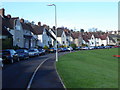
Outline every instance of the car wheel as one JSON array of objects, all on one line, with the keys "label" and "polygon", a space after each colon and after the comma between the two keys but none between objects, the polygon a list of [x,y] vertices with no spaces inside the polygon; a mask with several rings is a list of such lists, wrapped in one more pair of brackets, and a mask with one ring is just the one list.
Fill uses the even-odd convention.
[{"label": "car wheel", "polygon": [[14,60],[12,58],[10,62],[12,65],[14,62]]}]

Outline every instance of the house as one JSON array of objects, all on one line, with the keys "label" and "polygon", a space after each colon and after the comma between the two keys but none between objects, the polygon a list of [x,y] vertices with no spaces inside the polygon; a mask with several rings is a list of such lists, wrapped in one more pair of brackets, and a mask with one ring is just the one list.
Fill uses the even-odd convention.
[{"label": "house", "polygon": [[51,35],[52,38],[53,36],[52,41],[52,46],[55,47],[57,46],[55,46],[56,44],[56,33],[54,29],[55,28],[50,28],[49,31]]},{"label": "house", "polygon": [[73,39],[72,31],[66,28],[65,30],[64,28],[64,31],[66,36],[66,40],[67,46],[69,46],[74,43],[74,37]]},{"label": "house", "polygon": [[31,31],[32,27],[30,27],[30,25],[24,22],[24,19],[22,19],[20,20],[21,26],[23,28],[21,28],[23,32],[22,36],[23,38],[24,48],[31,48],[31,45],[32,35]]},{"label": "house", "polygon": [[2,22],[3,20],[2,16],[0,14],[0,33],[1,31],[0,36],[0,41],[2,42],[2,46],[1,49],[3,49],[12,48],[13,46],[13,36],[12,35],[7,29]]},{"label": "house", "polygon": [[85,34],[84,32],[82,36],[83,38],[83,43],[88,45],[89,46],[104,46],[109,45],[109,38],[107,33],[101,32],[85,32]]},{"label": "house", "polygon": [[109,34],[109,39],[110,37],[109,44],[110,45],[120,45],[120,35],[118,33],[117,35],[113,34]]},{"label": "house", "polygon": [[73,40],[74,44],[77,44],[75,45],[79,47],[82,46],[83,40],[83,38],[80,32],[79,31],[77,32],[72,32]]},{"label": "house", "polygon": [[13,46],[17,46],[23,48],[24,47],[23,36],[23,31],[21,29],[21,24],[19,20],[19,17],[14,17],[14,18],[10,16],[12,15],[8,15],[6,16],[4,15],[5,11],[6,10],[2,9],[0,11],[3,19],[2,22],[3,25],[7,30],[11,35],[12,33],[13,38],[12,36],[13,40],[12,38],[13,42],[12,40],[13,44]]},{"label": "house", "polygon": [[39,40],[37,45],[41,47],[46,47],[44,46],[51,47],[53,46],[52,43],[53,45],[52,40],[53,38],[55,41],[55,39],[49,31],[49,27],[48,29],[47,25],[43,25],[42,27],[40,22],[38,22],[38,25],[34,25],[33,28],[36,33],[37,36],[38,34],[38,40]]},{"label": "house", "polygon": [[57,28],[57,36],[58,46],[62,46],[62,45],[67,47],[68,43],[67,45],[67,39],[66,35],[64,31],[64,28]]}]

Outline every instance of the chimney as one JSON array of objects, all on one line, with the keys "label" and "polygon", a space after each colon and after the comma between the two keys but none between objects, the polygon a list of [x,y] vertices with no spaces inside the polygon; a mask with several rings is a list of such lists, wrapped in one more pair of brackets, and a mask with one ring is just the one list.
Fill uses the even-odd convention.
[{"label": "chimney", "polygon": [[53,30],[57,29],[55,28],[57,27],[53,26]]},{"label": "chimney", "polygon": [[20,20],[21,23],[24,23],[24,19],[22,17]]},{"label": "chimney", "polygon": [[11,17],[10,13],[9,15],[8,13],[7,18],[10,19]]},{"label": "chimney", "polygon": [[45,27],[48,25],[44,24],[42,25]]},{"label": "chimney", "polygon": [[38,22],[38,26],[41,26],[41,22]]},{"label": "chimney", "polygon": [[3,8],[1,9],[0,10],[0,14],[3,18],[5,15],[5,9]]}]

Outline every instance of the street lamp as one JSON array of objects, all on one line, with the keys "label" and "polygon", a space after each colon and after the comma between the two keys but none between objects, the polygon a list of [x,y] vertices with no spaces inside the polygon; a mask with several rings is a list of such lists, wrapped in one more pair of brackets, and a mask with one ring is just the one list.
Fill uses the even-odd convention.
[{"label": "street lamp", "polygon": [[58,54],[57,50],[58,52],[57,45],[57,16],[56,9],[56,5],[54,4],[50,4],[46,6],[55,6],[55,23],[56,35],[56,61],[58,61]]},{"label": "street lamp", "polygon": [[71,44],[71,29],[70,32],[70,54],[71,52],[71,47],[72,49]]}]

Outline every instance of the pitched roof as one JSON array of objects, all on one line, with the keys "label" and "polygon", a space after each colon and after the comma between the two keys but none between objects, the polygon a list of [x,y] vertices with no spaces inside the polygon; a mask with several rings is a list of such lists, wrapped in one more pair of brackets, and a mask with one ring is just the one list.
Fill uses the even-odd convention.
[{"label": "pitched roof", "polygon": [[9,18],[3,18],[2,21],[3,26],[6,26],[7,28],[14,29],[14,23],[16,19],[12,18],[8,19]]},{"label": "pitched roof", "polygon": [[80,32],[73,32],[72,35],[74,39],[79,38],[80,34]]},{"label": "pitched roof", "polygon": [[112,36],[108,36],[109,38],[109,40],[111,40],[115,43],[116,42],[113,38]]},{"label": "pitched roof", "polygon": [[3,25],[2,30],[2,35],[9,36],[7,37],[12,37],[12,35]]},{"label": "pitched roof", "polygon": [[30,24],[21,22],[22,28],[26,30],[32,30],[33,29]]},{"label": "pitched roof", "polygon": [[82,35],[82,37],[85,42],[89,42],[89,41],[86,35]]},{"label": "pitched roof", "polygon": [[100,35],[100,39],[102,40],[106,40],[107,39],[107,35],[105,33],[104,35]]},{"label": "pitched roof", "polygon": [[0,14],[0,30],[3,30],[1,31],[0,31],[2,34],[3,35],[11,37],[12,35],[7,29],[4,22],[4,25],[3,23],[3,19]]},{"label": "pitched roof", "polygon": [[44,26],[41,26],[36,25],[32,26],[36,35],[40,35],[43,34],[44,28]]},{"label": "pitched roof", "polygon": [[62,33],[63,33],[64,29],[60,28],[57,28],[57,37],[61,37]]},{"label": "pitched roof", "polygon": [[45,29],[48,36],[49,36],[55,40],[56,40],[54,36],[46,29]]}]

